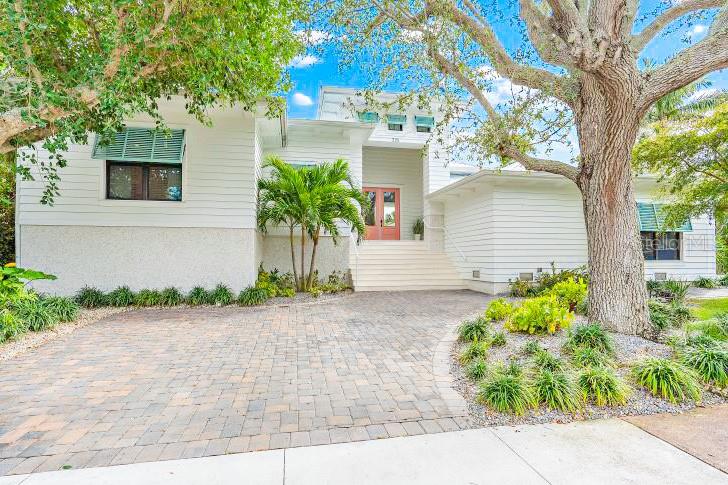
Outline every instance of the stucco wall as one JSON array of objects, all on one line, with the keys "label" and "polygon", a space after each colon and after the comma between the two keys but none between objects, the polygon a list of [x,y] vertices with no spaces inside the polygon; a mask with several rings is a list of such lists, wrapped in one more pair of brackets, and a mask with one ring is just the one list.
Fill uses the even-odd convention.
[{"label": "stucco wall", "polygon": [[[345,272],[349,269],[349,237],[339,238],[337,246],[333,244],[332,237],[321,237],[317,252],[315,268],[319,271],[320,278],[325,279],[333,270]],[[288,272],[292,270],[289,239],[285,236],[268,235],[263,238],[263,264],[266,270],[278,269],[283,272]],[[295,238],[297,268],[300,268],[300,238]],[[306,250],[306,271],[310,260],[311,244],[308,239]]]},{"label": "stucco wall", "polygon": [[51,282],[37,282],[35,287],[40,291],[63,295],[71,295],[86,284],[104,290],[110,290],[121,285],[129,285],[132,289],[176,287],[185,292],[197,285],[211,288],[222,281],[236,292],[254,282],[257,276],[256,247],[257,230],[251,229],[134,227],[51,226],[22,225],[20,229],[21,247],[18,264],[54,274],[59,278]]}]

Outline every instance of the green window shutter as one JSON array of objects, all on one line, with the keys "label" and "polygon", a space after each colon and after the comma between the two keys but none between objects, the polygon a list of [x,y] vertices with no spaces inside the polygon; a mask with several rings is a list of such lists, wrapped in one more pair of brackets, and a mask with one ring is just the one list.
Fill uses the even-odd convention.
[{"label": "green window shutter", "polygon": [[406,122],[406,115],[390,114],[388,115],[387,116],[387,122],[390,124],[400,124],[404,125]]},{"label": "green window shutter", "polygon": [[430,116],[420,116],[416,115],[415,118],[415,124],[417,127],[421,127],[434,128],[434,117]]},{"label": "green window shutter", "polygon": [[101,146],[99,137],[97,135],[92,155],[94,159],[163,163],[181,163],[184,152],[185,131],[180,129],[170,130],[169,136],[165,133],[146,128],[128,127],[117,133],[108,146]]},{"label": "green window shutter", "polygon": [[358,118],[360,122],[367,123],[376,123],[379,121],[379,117],[378,113],[374,112],[358,112]]},{"label": "green window shutter", "polygon": [[665,224],[666,215],[663,208],[663,204],[646,203],[638,202],[637,206],[640,224],[640,231],[661,232],[687,232],[692,231],[692,224],[689,218],[680,226],[676,228],[668,227]]}]

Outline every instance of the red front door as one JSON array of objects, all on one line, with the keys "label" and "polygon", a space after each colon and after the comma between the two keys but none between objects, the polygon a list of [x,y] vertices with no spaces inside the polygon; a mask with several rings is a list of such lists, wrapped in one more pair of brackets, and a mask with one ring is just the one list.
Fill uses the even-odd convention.
[{"label": "red front door", "polygon": [[400,188],[365,187],[363,190],[367,198],[369,205],[369,210],[365,211],[365,221],[367,229],[366,234],[366,239],[375,240],[400,240]]}]

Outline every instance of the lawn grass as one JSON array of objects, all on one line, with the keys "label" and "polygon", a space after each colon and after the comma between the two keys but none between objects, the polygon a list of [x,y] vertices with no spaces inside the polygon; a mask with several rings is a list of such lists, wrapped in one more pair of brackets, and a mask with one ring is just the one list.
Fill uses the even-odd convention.
[{"label": "lawn grass", "polygon": [[706,320],[712,318],[721,313],[728,313],[728,298],[715,298],[711,299],[691,300],[691,304],[694,315],[699,320]]}]

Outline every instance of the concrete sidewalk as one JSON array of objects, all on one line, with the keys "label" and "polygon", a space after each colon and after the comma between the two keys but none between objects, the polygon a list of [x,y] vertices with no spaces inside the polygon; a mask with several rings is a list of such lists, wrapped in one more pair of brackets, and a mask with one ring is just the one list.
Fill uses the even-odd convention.
[{"label": "concrete sidewalk", "polygon": [[728,484],[728,475],[629,423],[618,419],[573,423],[489,428],[410,437],[179,460],[41,473],[0,478],[0,485],[123,485],[254,484],[258,485],[389,484],[604,484],[634,483],[641,484]]}]

